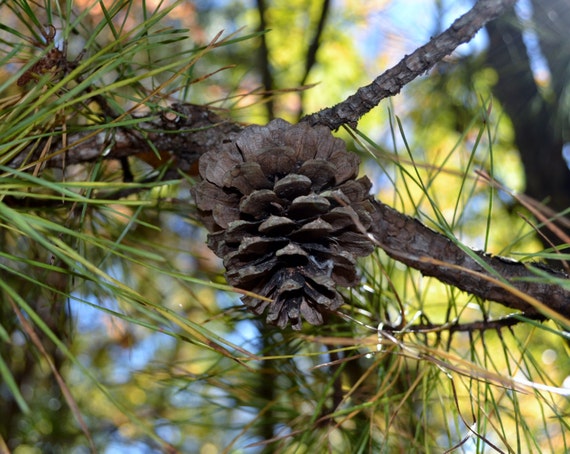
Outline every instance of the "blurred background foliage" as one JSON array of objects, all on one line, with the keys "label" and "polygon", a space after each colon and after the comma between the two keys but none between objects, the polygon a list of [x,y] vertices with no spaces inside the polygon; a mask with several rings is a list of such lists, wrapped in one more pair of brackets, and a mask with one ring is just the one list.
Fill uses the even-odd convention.
[{"label": "blurred background foliage", "polygon": [[[107,131],[111,138],[116,128],[137,128],[143,115],[177,101],[213,105],[238,122],[263,124],[274,116],[297,122],[300,116],[339,102],[446,26],[469,7],[469,2],[434,2],[264,0],[246,1],[10,0],[0,2],[0,402],[0,451],[19,453],[81,452],[201,452],[340,452],[565,452],[570,449],[568,391],[570,384],[567,335],[555,323],[524,320],[512,328],[482,329],[468,323],[495,320],[510,313],[505,308],[459,292],[392,261],[381,250],[361,263],[362,285],[345,292],[348,305],[325,327],[308,327],[301,333],[269,327],[243,309],[237,293],[225,286],[221,264],[205,246],[205,232],[193,220],[193,204],[188,191],[194,176],[166,182],[156,178],[161,172],[132,157],[129,163],[135,181],[127,181],[118,161],[102,161],[46,169],[39,160],[24,161],[16,168],[7,166],[14,156],[33,149],[59,139],[77,131]],[[505,75],[489,62],[494,51],[482,31],[477,39],[362,119],[357,130],[337,131],[363,159],[362,172],[370,176],[380,200],[473,247],[521,259],[540,260],[546,243],[534,232],[543,220],[514,194],[524,190],[534,169],[523,166],[516,125],[493,90]],[[544,31],[533,18],[532,2],[521,2],[505,23],[525,36],[536,94],[520,93],[523,107],[533,112],[551,107],[552,135],[567,133],[568,97],[557,98],[550,87],[553,80],[567,88],[568,74],[551,73],[537,46]],[[54,48],[67,52],[68,66],[48,68],[40,79],[19,87],[17,80]],[[560,56],[570,55],[569,40],[560,42]],[[310,57],[311,43],[317,43],[314,61]],[[562,184],[553,196],[570,190]],[[548,195],[530,194],[548,203]],[[549,235],[559,244],[565,237]],[[543,7],[560,7],[550,0]]]}]

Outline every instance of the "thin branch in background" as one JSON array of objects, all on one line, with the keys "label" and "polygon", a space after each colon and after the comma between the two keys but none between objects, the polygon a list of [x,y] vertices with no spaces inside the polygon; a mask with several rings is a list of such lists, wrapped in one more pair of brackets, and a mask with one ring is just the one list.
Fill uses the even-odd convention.
[{"label": "thin branch in background", "polygon": [[[324,0],[323,3],[318,23],[312,40],[308,48],[305,63],[305,70],[300,82],[300,86],[304,86],[311,71],[316,62],[316,58],[318,50],[321,44],[321,39],[330,9],[330,0]],[[303,99],[304,91],[300,91],[300,95],[301,99],[299,117],[303,116]]]},{"label": "thin branch in background", "polygon": [[[269,49],[268,47],[266,33],[262,33],[260,37],[261,39],[261,43],[259,51],[260,65],[262,77],[262,80],[265,92],[270,92],[273,90],[274,84],[269,57]],[[256,0],[260,24],[258,29],[262,32],[267,31],[267,24],[265,18],[266,8],[267,10],[265,0]],[[269,120],[274,118],[274,102],[270,95],[266,99],[265,105]]]},{"label": "thin branch in background", "polygon": [[398,94],[404,86],[433,67],[445,57],[453,52],[459,45],[470,41],[477,32],[488,22],[498,17],[509,8],[513,6],[516,0],[479,0],[470,11],[459,18],[445,31],[401,60],[397,65],[384,72],[369,85],[359,88],[356,93],[332,107],[304,117],[301,121],[305,121],[312,125],[325,125],[333,131],[346,124],[355,127],[361,117],[379,104],[381,100]]},{"label": "thin branch in background", "polygon": [[316,62],[316,56],[321,43],[321,36],[322,36],[330,8],[330,0],[324,0],[318,24],[316,29],[315,34],[308,48],[305,63],[305,71],[300,83],[300,85],[304,85],[312,68]]}]

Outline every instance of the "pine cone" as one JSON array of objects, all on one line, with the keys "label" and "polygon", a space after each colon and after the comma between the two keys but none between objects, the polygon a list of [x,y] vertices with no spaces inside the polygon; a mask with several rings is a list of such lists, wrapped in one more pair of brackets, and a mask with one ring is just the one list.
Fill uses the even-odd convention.
[{"label": "pine cone", "polygon": [[278,118],[264,127],[252,126],[243,130],[235,140],[202,155],[198,170],[203,180],[193,188],[193,195],[203,223],[209,230],[208,245],[224,262],[227,280],[231,285],[270,298],[271,302],[244,295],[241,300],[254,312],[261,315],[267,308],[267,322],[283,328],[290,322],[294,330],[301,330],[302,318],[314,325],[322,325],[324,312],[337,310],[344,302],[335,287],[357,285],[356,257],[370,255],[374,246],[362,229],[368,230],[373,222],[374,211],[369,193],[372,184],[366,176],[356,180],[360,160],[355,154],[347,152],[344,141],[333,137],[328,128],[304,124],[292,125]]}]

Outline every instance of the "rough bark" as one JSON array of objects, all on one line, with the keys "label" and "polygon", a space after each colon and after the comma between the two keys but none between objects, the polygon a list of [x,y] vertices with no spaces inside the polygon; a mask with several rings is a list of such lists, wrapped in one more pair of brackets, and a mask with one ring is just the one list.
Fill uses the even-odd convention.
[{"label": "rough bark", "polygon": [[[430,229],[417,220],[401,213],[378,201],[375,208],[380,215],[374,234],[379,246],[391,257],[421,272],[483,299],[498,302],[507,307],[523,312],[526,316],[534,318],[544,318],[546,312],[541,304],[565,317],[570,319],[570,291],[562,286],[546,284],[538,281],[537,277],[542,273],[550,274],[553,278],[568,279],[567,275],[549,269],[537,264],[526,264],[498,256],[492,256],[480,251],[472,251],[447,237]],[[522,295],[536,299],[538,304]]]},{"label": "rough bark", "polygon": [[514,4],[516,0],[479,0],[471,10],[459,18],[445,31],[401,60],[397,65],[383,73],[370,84],[359,89],[344,101],[334,106],[305,117],[300,121],[305,121],[312,125],[323,124],[334,130],[345,124],[355,127],[359,119],[386,98],[396,95],[407,84],[430,69],[445,57],[453,52],[459,45],[470,41],[479,30],[488,22],[500,16],[506,9]]}]

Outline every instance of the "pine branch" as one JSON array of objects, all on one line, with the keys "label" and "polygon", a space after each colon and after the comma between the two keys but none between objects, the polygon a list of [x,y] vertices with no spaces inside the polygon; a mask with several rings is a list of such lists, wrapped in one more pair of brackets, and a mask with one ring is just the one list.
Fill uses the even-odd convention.
[{"label": "pine branch", "polygon": [[355,127],[361,117],[379,104],[381,100],[398,94],[404,86],[433,67],[437,63],[450,54],[460,45],[470,41],[479,30],[488,22],[498,17],[514,4],[516,0],[479,0],[470,11],[459,18],[445,31],[401,60],[398,64],[385,72],[378,77],[369,85],[359,88],[357,92],[338,104],[307,116],[301,120],[313,125],[325,125],[333,131],[346,124]]},{"label": "pine branch", "polygon": [[136,127],[128,127],[106,128],[99,131],[84,131],[66,134],[65,141],[68,145],[64,147],[62,137],[52,138],[50,149],[55,150],[52,154],[40,158],[42,146],[36,146],[33,154],[28,149],[16,156],[8,165],[14,168],[36,165],[38,160],[47,167],[60,168],[65,165],[81,164],[101,160],[118,160],[129,157],[137,157],[144,160],[152,160],[155,166],[170,164],[162,179],[180,178],[180,172],[193,173],[193,168],[202,154],[224,142],[231,140],[242,128],[239,124],[225,120],[210,108],[192,104],[174,104],[169,108],[140,119]]},{"label": "pine branch", "polygon": [[[379,201],[375,201],[377,225],[372,229],[375,241],[390,257],[439,280],[483,299],[498,302],[509,308],[523,312],[527,317],[542,318],[554,318],[558,315],[570,320],[570,290],[559,285],[539,282],[537,270],[560,280],[568,279],[567,275],[540,265],[531,266],[520,262],[462,248],[447,237],[430,229],[417,220],[395,210]],[[179,134],[163,134],[155,132],[146,134],[146,140],[151,140],[158,151],[168,150],[174,164],[165,172],[164,178],[178,178],[180,170],[187,172],[205,151],[215,148],[221,143],[230,141],[241,130],[241,126],[231,122],[226,122],[204,106],[175,105],[168,113],[179,112],[175,120],[165,114],[156,121],[147,123],[147,128],[166,128],[169,121],[174,122],[179,130]],[[120,132],[114,135],[115,145],[104,159],[117,159],[142,153],[153,153],[142,135]],[[82,142],[82,134],[76,137],[80,142],[76,149],[72,144],[66,160],[67,165],[98,160],[105,145],[103,132]],[[58,166],[62,164],[62,153],[48,161],[49,165]]]},{"label": "pine branch", "polygon": [[[427,275],[484,299],[498,302],[509,308],[523,312],[527,317],[555,319],[564,323],[570,318],[570,290],[560,285],[539,282],[540,272],[562,282],[569,277],[548,268],[539,268],[506,259],[468,250],[443,235],[433,231],[414,219],[376,201],[375,205],[379,221],[373,232],[376,243],[391,257]],[[178,178],[180,170],[190,172],[200,156],[209,150],[217,148],[222,143],[234,140],[243,126],[223,119],[208,107],[186,104],[175,104],[171,108],[143,120],[135,128],[117,127],[112,134],[105,132],[66,134],[67,147],[62,147],[62,141],[53,140],[51,149],[56,151],[45,159],[46,166],[57,166],[89,162],[99,159],[119,159],[130,156],[155,155],[165,163],[172,162],[162,178]],[[359,90],[356,94],[336,106],[304,118],[312,124],[325,124],[333,130],[343,124],[355,122],[381,99],[395,94],[408,82],[431,67],[460,44],[467,41],[487,22],[513,4],[514,0],[480,0],[472,10],[456,21],[450,28],[382,75],[372,84]],[[25,150],[8,165],[17,168],[40,157]]]},{"label": "pine branch", "polygon": [[437,279],[483,299],[498,302],[509,308],[521,311],[528,317],[556,319],[559,315],[566,318],[563,322],[567,324],[570,319],[570,290],[566,287],[541,281],[538,276],[545,274],[559,280],[569,279],[567,275],[538,264],[530,265],[498,256],[491,256],[483,252],[471,250],[453,242],[447,237],[430,229],[417,220],[403,214],[376,200],[375,206],[379,221],[373,230],[373,234],[378,246],[394,259]]}]

